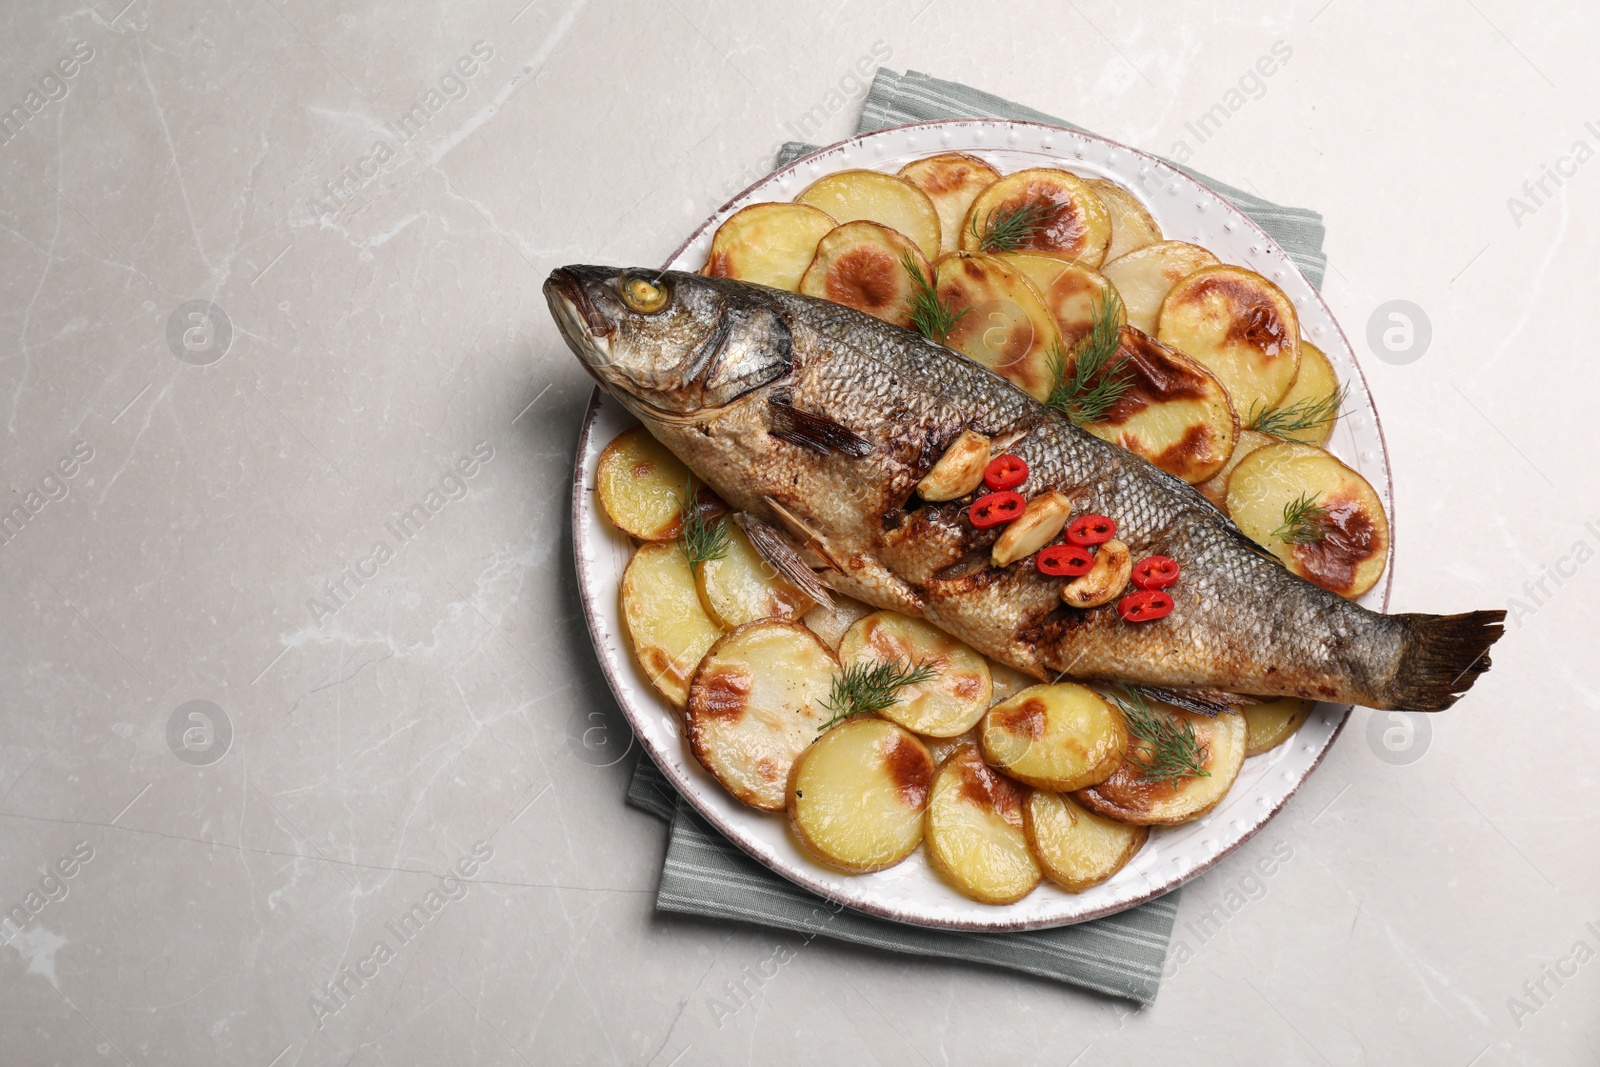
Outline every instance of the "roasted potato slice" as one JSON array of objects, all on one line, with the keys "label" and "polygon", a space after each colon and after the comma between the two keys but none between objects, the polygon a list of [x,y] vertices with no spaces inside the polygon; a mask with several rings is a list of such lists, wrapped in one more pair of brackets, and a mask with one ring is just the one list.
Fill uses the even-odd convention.
[{"label": "roasted potato slice", "polygon": [[[1328,452],[1310,445],[1284,442],[1259,449],[1244,459],[1228,478],[1227,511],[1242,531],[1283,560],[1290,570],[1323,587],[1352,599],[1373,588],[1384,570],[1389,544],[1389,525],[1380,500],[1368,481]],[[1294,508],[1304,502],[1311,510]],[[1300,522],[1290,522],[1300,510]]]},{"label": "roasted potato slice", "polygon": [[689,686],[685,735],[697,761],[743,803],[763,810],[780,811],[786,807],[788,784],[795,759],[818,737],[818,729],[831,718],[823,706],[838,672],[835,657],[808,629],[794,622],[764,621],[747,624],[721,637],[706,653]]},{"label": "roasted potato slice", "polygon": [[997,373],[1041,401],[1047,398],[1055,383],[1052,348],[1059,344],[1059,331],[1036,290],[1018,273],[997,257],[973,253],[951,253],[935,263],[936,289],[939,299],[952,309],[965,311],[946,340],[946,345]]},{"label": "roasted potato slice", "polygon": [[1106,781],[1073,795],[1086,808],[1106,818],[1135,825],[1176,824],[1199,818],[1219,804],[1237,777],[1245,756],[1247,729],[1242,715],[1229,711],[1210,718],[1162,704],[1152,704],[1153,708],[1191,723],[1206,753],[1203,764],[1207,777],[1185,777],[1169,781],[1144,779],[1139,761],[1148,758],[1144,742],[1130,739],[1129,757]]},{"label": "roasted potato slice", "polygon": [[1108,262],[1127,253],[1163,240],[1163,234],[1159,226],[1141,202],[1127,189],[1106,179],[1090,178],[1084,181],[1106,206],[1111,222],[1111,239],[1104,258]]},{"label": "roasted potato slice", "polygon": [[960,498],[976,490],[982,483],[984,471],[990,459],[990,442],[988,436],[966,429],[951,444],[931,469],[917,484],[917,491],[924,501],[939,502]]},{"label": "roasted potato slice", "polygon": [[926,807],[935,766],[926,746],[909,731],[882,719],[860,716],[829,729],[797,759],[788,798],[789,825],[808,852],[829,866],[854,874],[883,870],[904,860],[922,840]]},{"label": "roasted potato slice", "polygon": [[[1007,253],[998,257],[1025,277],[1034,287],[1057,326],[1064,351],[1072,352],[1091,331],[1095,318],[1114,290],[1104,276],[1081,265],[1042,253]],[[1120,326],[1125,320],[1126,315],[1119,302],[1115,305]]]},{"label": "roasted potato slice", "polygon": [[1162,302],[1157,338],[1185,353],[1211,370],[1226,388],[1236,410],[1246,413],[1276,405],[1294,381],[1300,365],[1300,333],[1297,313],[1286,295],[1273,282],[1254,272],[1229,265],[1200,269],[1177,282]]},{"label": "roasted potato slice", "polygon": [[796,292],[821,238],[838,224],[826,212],[804,204],[762,203],[744,207],[724,221],[714,236],[703,274],[757,283]]},{"label": "roasted potato slice", "polygon": [[[1243,413],[1251,423],[1262,418],[1262,427],[1282,438],[1321,447],[1331,436],[1340,413],[1339,405],[1343,396],[1337,376],[1323,352],[1309,341],[1300,338],[1301,361],[1298,372],[1288,391],[1272,408]],[[1297,429],[1284,425],[1283,417],[1292,418],[1296,416],[1310,424]]]},{"label": "roasted potato slice", "polygon": [[604,448],[597,462],[595,488],[603,509],[615,526],[640,540],[670,540],[679,534],[681,501],[690,476],[687,468],[641,425],[621,433]]},{"label": "roasted potato slice", "polygon": [[962,226],[973,199],[985,188],[1001,178],[997,170],[976,157],[960,152],[951,152],[913,161],[900,169],[899,176],[918,186],[932,201],[939,216],[941,231],[940,252],[957,251]]},{"label": "roasted potato slice", "polygon": [[797,202],[817,208],[841,224],[861,220],[876,222],[909,238],[929,260],[939,254],[941,238],[939,216],[930,197],[914,184],[902,178],[870,170],[854,169],[826,175],[810,185],[796,197]]},{"label": "roasted potato slice", "polygon": [[[1106,206],[1083,180],[1070,172],[1052,168],[1035,168],[1016,172],[988,186],[973,201],[962,227],[959,247],[967,252],[1032,251],[1049,253],[1094,269],[1101,265],[1111,237],[1111,218]],[[1033,224],[1018,240],[996,245],[999,229],[1008,217],[1016,219],[1019,212],[1031,212]]]},{"label": "roasted potato slice", "polygon": [[926,663],[938,672],[931,680],[903,688],[895,703],[879,712],[883,717],[925,736],[944,737],[960,735],[977,723],[989,706],[992,689],[988,661],[969,647],[926,622],[887,610],[863,617],[848,630],[839,643],[838,654],[842,666],[891,662]]},{"label": "roasted potato slice", "polygon": [[1241,710],[1247,726],[1247,740],[1246,757],[1254,756],[1271,750],[1290,738],[1306,721],[1314,705],[1312,701],[1289,697],[1251,705],[1244,705]]},{"label": "roasted potato slice", "polygon": [[1203,495],[1225,513],[1228,505],[1226,499],[1228,481],[1232,472],[1243,459],[1258,449],[1277,443],[1278,439],[1254,430],[1241,429],[1227,462],[1208,480],[1196,486]]},{"label": "roasted potato slice", "polygon": [[1105,780],[1122,764],[1129,737],[1121,714],[1095,690],[1073,683],[1038,684],[987,710],[980,729],[984,758],[1020,781],[1038,788],[1068,791],[1085,788]]},{"label": "roasted potato slice", "polygon": [[923,279],[932,278],[931,266],[916,245],[906,237],[878,223],[860,220],[840,225],[821,238],[814,257],[799,285],[801,294],[825,299],[857,309],[903,328],[912,328],[912,302],[915,291],[914,279],[908,272],[904,262],[908,255]]},{"label": "roasted potato slice", "polygon": [[730,522],[728,529],[728,545],[723,557],[704,561],[697,568],[696,580],[701,600],[709,616],[724,629],[731,629],[756,620],[770,618],[793,619],[805,614],[814,606],[810,598],[776,571],[755,549],[742,529]]},{"label": "roasted potato slice", "polygon": [[1132,251],[1105,263],[1101,272],[1114,285],[1124,304],[1128,323],[1148,334],[1156,334],[1162,303],[1170,289],[1181,279],[1196,271],[1220,263],[1216,256],[1200,246],[1176,241],[1163,241]]},{"label": "roasted potato slice", "polygon": [[1204,366],[1131,326],[1120,331],[1118,352],[1107,363],[1108,372],[1127,379],[1128,387],[1100,419],[1083,427],[1092,434],[1134,452],[1164,470],[1194,485],[1217,475],[1232,454],[1239,431],[1238,418],[1221,383]]},{"label": "roasted potato slice", "polygon": [[692,570],[680,547],[674,543],[647,543],[639,548],[625,570],[620,585],[621,609],[638,661],[653,684],[671,703],[681,708],[685,703],[690,679],[701,659],[722,633],[703,609]]},{"label": "roasted potato slice", "polygon": [[1077,893],[1108,880],[1130,861],[1148,839],[1148,827],[1132,826],[1106,819],[1085,809],[1069,797],[1048,790],[1034,790],[1023,804],[1024,830],[1030,847],[1045,876],[1068,891]]},{"label": "roasted potato slice", "polygon": [[831,649],[836,651],[843,636],[855,622],[876,610],[870,606],[836,592],[831,595],[833,606],[816,605],[807,612],[802,621]]},{"label": "roasted potato slice", "polygon": [[1022,824],[1022,805],[1028,789],[988,766],[975,747],[961,746],[943,764],[935,776],[926,813],[925,836],[929,861],[960,893],[984,903],[1007,904],[1021,899],[1035,888],[1043,875],[1028,847]]}]

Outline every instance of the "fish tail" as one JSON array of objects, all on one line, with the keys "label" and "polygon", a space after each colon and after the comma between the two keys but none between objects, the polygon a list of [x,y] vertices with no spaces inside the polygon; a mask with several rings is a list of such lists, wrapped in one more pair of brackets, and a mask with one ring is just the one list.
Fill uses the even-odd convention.
[{"label": "fish tail", "polygon": [[1444,710],[1454,703],[1490,665],[1488,650],[1504,634],[1505,611],[1496,609],[1450,615],[1406,614],[1391,617],[1402,626],[1400,663],[1384,694],[1383,708],[1428,712]]}]

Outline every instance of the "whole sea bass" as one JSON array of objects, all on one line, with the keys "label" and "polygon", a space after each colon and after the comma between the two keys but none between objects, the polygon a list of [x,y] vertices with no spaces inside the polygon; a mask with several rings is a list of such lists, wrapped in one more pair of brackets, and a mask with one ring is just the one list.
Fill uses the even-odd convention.
[{"label": "whole sea bass", "polygon": [[[1095,438],[987,369],[917,334],[837,304],[745,283],[681,272],[570,266],[552,272],[544,291],[563,336],[591,374],[736,510],[765,556],[801,584],[823,585],[872,605],[922,617],[989,656],[1043,680],[1060,677],[1141,685],[1204,704],[1239,694],[1304,697],[1390,709],[1445,709],[1488,667],[1487,649],[1501,635],[1502,610],[1443,616],[1375,613],[1292,574],[1189,485],[1119,447]],[[1062,579],[1041,574],[1027,558],[1000,569],[990,565],[990,548],[1001,529],[976,530],[966,516],[967,499],[932,505],[915,496],[915,487],[958,435],[969,428],[998,441],[1029,464],[1025,496],[1054,487],[1073,499],[1073,513],[1110,515],[1135,558],[1160,552],[1182,565],[1171,615],[1148,624],[1125,624],[1112,605],[1084,611],[1062,604]]]}]

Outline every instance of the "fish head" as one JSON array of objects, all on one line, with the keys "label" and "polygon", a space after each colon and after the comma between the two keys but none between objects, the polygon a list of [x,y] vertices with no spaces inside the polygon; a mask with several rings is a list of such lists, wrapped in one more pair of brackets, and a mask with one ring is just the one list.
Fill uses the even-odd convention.
[{"label": "fish head", "polygon": [[791,333],[777,304],[756,287],[686,272],[573,265],[554,270],[543,287],[553,316],[568,346],[600,384],[638,413],[656,418],[695,418],[723,408],[755,390],[789,374],[793,367]]}]

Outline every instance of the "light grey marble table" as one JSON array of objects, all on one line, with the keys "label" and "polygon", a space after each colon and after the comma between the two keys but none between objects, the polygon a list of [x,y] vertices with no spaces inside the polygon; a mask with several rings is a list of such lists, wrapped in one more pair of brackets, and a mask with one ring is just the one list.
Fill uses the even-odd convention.
[{"label": "light grey marble table", "polygon": [[[1600,1055],[1595,652],[1600,498],[1594,455],[1594,280],[1600,273],[1600,106],[1589,75],[1600,26],[1564,5],[1477,0],[1405,8],[1363,0],[1277,4],[770,3],[219,3],[94,0],[83,5],[9,4],[0,57],[0,462],[11,524],[0,526],[0,909],[0,1059],[8,1064],[1031,1063],[1593,1064]],[[632,759],[581,627],[571,573],[566,484],[588,381],[558,341],[538,287],[550,268],[571,261],[655,263],[789,139],[831,141],[852,127],[868,70],[879,62],[973,83],[1328,217],[1331,303],[1366,358],[1397,472],[1396,610],[1511,606],[1495,669],[1459,707],[1418,727],[1358,711],[1327,762],[1266,832],[1187,891],[1160,1001],[1143,1011],[1036,980],[652,914],[663,827],[620,803]],[[1382,347],[1387,303],[1410,300],[1431,325],[1398,352]]]}]

